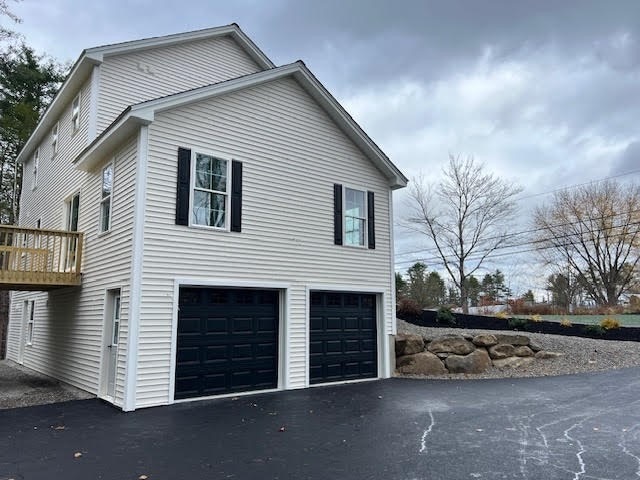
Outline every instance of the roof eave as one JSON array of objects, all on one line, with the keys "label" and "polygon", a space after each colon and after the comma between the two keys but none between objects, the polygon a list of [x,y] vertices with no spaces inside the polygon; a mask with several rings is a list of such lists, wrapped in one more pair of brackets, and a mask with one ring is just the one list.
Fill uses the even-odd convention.
[{"label": "roof eave", "polygon": [[93,66],[102,62],[98,58],[92,55],[88,55],[84,51],[75,64],[53,100],[43,115],[41,120],[21,150],[17,157],[18,163],[24,163],[32,152],[40,142],[45,133],[50,130],[59,119],[67,105],[75,95],[77,90],[81,87],[83,83],[90,74]]},{"label": "roof eave", "polygon": [[128,109],[121,116],[119,120],[115,122],[100,136],[80,153],[74,162],[77,169],[83,171],[91,171],[105,159],[109,157],[116,148],[135,133],[140,126],[148,125],[153,121],[153,117],[137,114]]}]

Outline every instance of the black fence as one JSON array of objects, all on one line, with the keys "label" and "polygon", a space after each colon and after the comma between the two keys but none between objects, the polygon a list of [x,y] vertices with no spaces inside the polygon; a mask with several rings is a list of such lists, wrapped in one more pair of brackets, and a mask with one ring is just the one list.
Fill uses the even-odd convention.
[{"label": "black fence", "polygon": [[494,330],[502,330],[572,336],[598,339],[628,341],[640,341],[640,327],[623,327],[606,329],[598,325],[591,325],[574,323],[570,326],[563,326],[559,322],[545,321],[537,321],[521,318],[505,318],[457,313],[453,313],[453,320],[438,320],[438,315],[436,311],[424,310],[421,315],[396,315],[401,319],[418,326]]}]

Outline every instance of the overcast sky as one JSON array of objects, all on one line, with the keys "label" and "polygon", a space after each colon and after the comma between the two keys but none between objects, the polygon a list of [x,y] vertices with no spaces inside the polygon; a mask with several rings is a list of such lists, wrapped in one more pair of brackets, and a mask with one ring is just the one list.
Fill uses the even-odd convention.
[{"label": "overcast sky", "polygon": [[[530,196],[564,186],[640,170],[640,1],[590,1],[506,0],[428,1],[336,0],[308,1],[116,0],[92,2],[76,0],[23,1],[12,8],[24,21],[15,28],[24,34],[28,44],[63,61],[75,61],[83,48],[227,24],[236,22],[277,65],[302,59],[407,176],[411,178],[422,172],[435,179],[450,154],[472,155],[486,164],[487,169],[524,187],[522,206],[525,211],[550,196]],[[402,232],[396,243],[398,268],[404,270],[420,253],[401,254],[427,246],[426,241]],[[488,267],[500,266],[515,278],[528,264],[514,258],[503,258]],[[626,182],[638,179],[637,173],[618,177]],[[396,195],[396,207],[402,207],[405,194]],[[523,280],[515,289],[529,288],[531,280]]]}]

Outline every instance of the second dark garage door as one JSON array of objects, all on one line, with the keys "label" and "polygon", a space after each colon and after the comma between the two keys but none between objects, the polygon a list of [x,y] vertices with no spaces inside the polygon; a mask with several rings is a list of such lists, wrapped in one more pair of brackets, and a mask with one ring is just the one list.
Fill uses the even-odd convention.
[{"label": "second dark garage door", "polygon": [[376,317],[376,296],[372,294],[337,292],[317,292],[311,292],[310,321],[310,383],[314,384],[344,380],[350,380],[377,377],[377,340]]},{"label": "second dark garage door", "polygon": [[279,296],[276,290],[231,289],[200,287],[181,287],[179,297],[179,303],[175,384],[175,399],[191,398],[243,391],[277,388],[278,376],[278,342]]}]

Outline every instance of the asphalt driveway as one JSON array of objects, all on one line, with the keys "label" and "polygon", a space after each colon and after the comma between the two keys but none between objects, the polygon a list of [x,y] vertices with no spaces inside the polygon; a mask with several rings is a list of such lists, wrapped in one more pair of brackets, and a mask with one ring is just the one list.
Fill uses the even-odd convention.
[{"label": "asphalt driveway", "polygon": [[290,479],[430,479],[627,479],[640,478],[640,369],[626,369],[607,373],[530,379],[435,381],[398,379],[192,403],[142,410],[125,415],[95,399],[0,411],[0,479],[140,479]]}]

